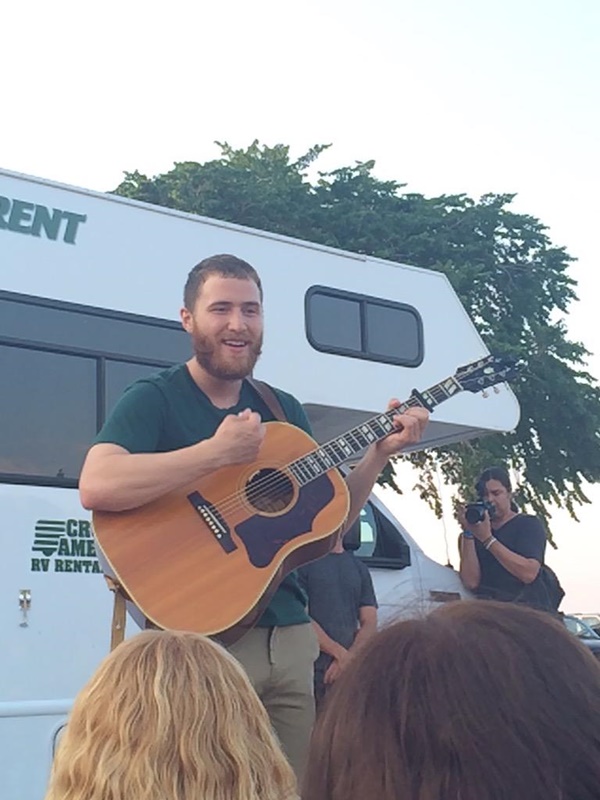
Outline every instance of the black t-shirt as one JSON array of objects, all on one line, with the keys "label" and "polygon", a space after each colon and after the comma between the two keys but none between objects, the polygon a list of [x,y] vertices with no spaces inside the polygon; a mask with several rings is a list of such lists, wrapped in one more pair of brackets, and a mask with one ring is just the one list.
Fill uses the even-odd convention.
[{"label": "black t-shirt", "polygon": [[[522,602],[536,606],[543,604],[541,595],[544,591],[540,573],[532,584],[525,584],[505,569],[490,550],[486,550],[479,541],[474,540],[481,571],[481,578],[477,593],[480,598]],[[533,515],[519,514],[493,532],[495,538],[511,551],[526,558],[532,558],[543,564],[546,544],[546,533],[540,520]]]},{"label": "black t-shirt", "polygon": [[[347,649],[353,644],[359,625],[359,609],[366,606],[378,607],[370,573],[364,563],[351,552],[345,551],[341,553],[331,553],[320,559],[299,568],[298,577],[301,586],[307,594],[309,616],[315,620],[332,639]],[[315,672],[322,672],[326,670],[333,658],[322,651],[315,664]]]}]

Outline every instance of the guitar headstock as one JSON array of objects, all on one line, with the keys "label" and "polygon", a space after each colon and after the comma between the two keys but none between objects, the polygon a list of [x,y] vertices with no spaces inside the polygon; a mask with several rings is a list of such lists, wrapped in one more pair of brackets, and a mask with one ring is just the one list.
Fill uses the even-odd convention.
[{"label": "guitar headstock", "polygon": [[516,358],[508,356],[499,356],[491,355],[458,368],[454,376],[455,380],[459,383],[463,390],[476,393],[503,382],[509,382],[517,377],[519,373],[519,363]]}]

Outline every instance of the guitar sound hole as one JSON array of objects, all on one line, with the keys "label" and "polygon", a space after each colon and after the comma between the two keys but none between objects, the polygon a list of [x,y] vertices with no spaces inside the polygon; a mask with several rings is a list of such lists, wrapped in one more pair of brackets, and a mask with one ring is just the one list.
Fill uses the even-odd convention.
[{"label": "guitar sound hole", "polygon": [[246,486],[246,497],[249,503],[260,512],[267,513],[276,513],[285,510],[292,502],[294,495],[293,485],[290,479],[283,473],[277,470],[269,468],[263,468],[255,473],[248,482]]}]

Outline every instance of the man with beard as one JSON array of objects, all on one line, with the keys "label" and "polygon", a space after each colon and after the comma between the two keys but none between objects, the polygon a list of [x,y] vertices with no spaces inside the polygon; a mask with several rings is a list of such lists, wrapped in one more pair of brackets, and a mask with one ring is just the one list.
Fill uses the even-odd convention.
[{"label": "man with beard", "polygon": [[[181,322],[193,341],[194,355],[189,361],[134,383],[124,394],[90,448],[80,479],[81,502],[89,509],[115,512],[136,508],[228,465],[252,463],[257,459],[264,432],[263,421],[274,420],[273,414],[248,381],[261,351],[263,333],[262,286],[254,267],[232,255],[216,255],[203,260],[190,271],[185,288]],[[244,666],[265,706],[290,762],[301,780],[314,714],[312,667],[320,649],[307,613],[305,597],[293,573],[282,581],[256,627],[229,649]],[[372,447],[347,478],[350,500],[348,526],[357,517],[377,478],[390,456],[419,440],[429,415],[420,408],[394,418],[398,431]],[[289,422],[310,433],[310,425],[298,400],[277,388],[276,394]]]}]

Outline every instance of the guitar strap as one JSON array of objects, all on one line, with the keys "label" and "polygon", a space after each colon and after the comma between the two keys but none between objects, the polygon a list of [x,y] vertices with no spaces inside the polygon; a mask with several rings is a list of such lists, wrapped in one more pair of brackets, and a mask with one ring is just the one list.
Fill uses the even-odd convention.
[{"label": "guitar strap", "polygon": [[251,378],[247,378],[248,383],[251,385],[271,411],[276,420],[281,421],[287,421],[287,417],[276,394],[270,385],[262,381]]}]

